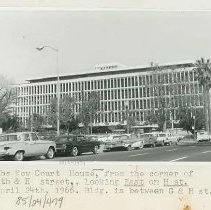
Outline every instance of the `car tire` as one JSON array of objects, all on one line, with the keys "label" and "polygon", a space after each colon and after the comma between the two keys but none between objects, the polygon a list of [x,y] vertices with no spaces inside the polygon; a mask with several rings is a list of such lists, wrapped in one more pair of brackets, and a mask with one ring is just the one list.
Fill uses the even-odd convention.
[{"label": "car tire", "polygon": [[129,145],[126,149],[127,151],[131,151],[132,149],[131,145]]},{"label": "car tire", "polygon": [[79,155],[79,151],[77,147],[75,146],[74,145],[71,151],[71,156],[75,157]]},{"label": "car tire", "polygon": [[143,149],[144,146],[143,145],[141,146],[138,147],[139,150]]},{"label": "car tire", "polygon": [[93,149],[93,154],[97,154],[98,152],[99,147],[96,145],[95,145]]},{"label": "car tire", "polygon": [[14,156],[14,160],[17,161],[23,161],[24,157],[24,152],[22,151],[17,151],[15,155]]},{"label": "car tire", "polygon": [[55,152],[53,148],[51,147],[50,147],[47,152],[45,156],[47,159],[53,159],[55,154]]}]

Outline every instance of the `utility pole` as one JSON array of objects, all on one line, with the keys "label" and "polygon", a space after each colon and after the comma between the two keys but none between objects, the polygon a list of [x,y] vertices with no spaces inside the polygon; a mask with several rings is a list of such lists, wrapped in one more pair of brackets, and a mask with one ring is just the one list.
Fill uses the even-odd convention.
[{"label": "utility pole", "polygon": [[61,135],[60,134],[60,86],[59,71],[59,64],[58,66],[59,60],[59,49],[56,48],[49,45],[43,45],[42,47],[38,47],[36,48],[38,51],[42,51],[43,49],[48,48],[54,51],[55,53],[56,51],[56,66],[57,80],[57,84],[56,89],[57,89],[56,93],[57,97],[57,136]]}]

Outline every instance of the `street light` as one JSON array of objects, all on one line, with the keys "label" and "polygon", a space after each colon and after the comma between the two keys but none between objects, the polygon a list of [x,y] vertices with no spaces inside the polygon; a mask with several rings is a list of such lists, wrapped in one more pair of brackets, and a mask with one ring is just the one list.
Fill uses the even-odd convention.
[{"label": "street light", "polygon": [[128,123],[129,119],[129,101],[125,101],[126,117],[126,128],[127,132],[126,130],[127,134],[129,134],[129,121]]},{"label": "street light", "polygon": [[40,47],[35,48],[39,51],[41,51],[45,49],[46,48],[48,48],[54,51],[55,53],[56,51],[56,64],[57,80],[57,136],[61,135],[60,134],[60,110],[59,112],[60,108],[60,86],[59,73],[58,62],[59,52],[58,48],[53,47],[49,45],[44,45]]}]

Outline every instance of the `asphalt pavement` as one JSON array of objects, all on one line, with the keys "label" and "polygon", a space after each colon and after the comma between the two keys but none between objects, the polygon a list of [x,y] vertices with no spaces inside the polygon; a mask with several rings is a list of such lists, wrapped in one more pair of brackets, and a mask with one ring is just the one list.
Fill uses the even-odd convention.
[{"label": "asphalt pavement", "polygon": [[144,148],[139,150],[125,151],[102,152],[98,154],[87,153],[76,157],[66,156],[62,156],[56,157],[51,160],[41,159],[41,161],[45,160],[46,161],[149,161],[178,162],[182,161],[189,162],[195,161],[202,162],[200,161],[207,162],[211,161],[211,142],[201,142],[201,143],[186,145],[177,145],[160,147],[150,148]]}]

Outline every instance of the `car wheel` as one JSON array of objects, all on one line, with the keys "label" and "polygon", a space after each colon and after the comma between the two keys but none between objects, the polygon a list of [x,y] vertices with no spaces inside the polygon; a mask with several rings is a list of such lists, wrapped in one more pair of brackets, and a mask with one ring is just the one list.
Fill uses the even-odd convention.
[{"label": "car wheel", "polygon": [[46,156],[47,159],[52,159],[54,156],[55,152],[53,148],[51,147],[50,147],[47,152],[45,156]]},{"label": "car wheel", "polygon": [[138,147],[139,151],[141,149],[143,149],[143,145]]},{"label": "car wheel", "polygon": [[14,160],[17,161],[22,161],[24,158],[24,152],[22,151],[17,151],[15,155],[14,156]]},{"label": "car wheel", "polygon": [[133,148],[129,145],[126,149],[127,151],[131,151],[132,149]]},{"label": "car wheel", "polygon": [[71,151],[71,156],[75,157],[75,156],[79,155],[79,152],[77,147],[75,146],[74,146]]},{"label": "car wheel", "polygon": [[93,154],[97,154],[98,152],[99,147],[96,145],[95,145],[93,149]]}]

